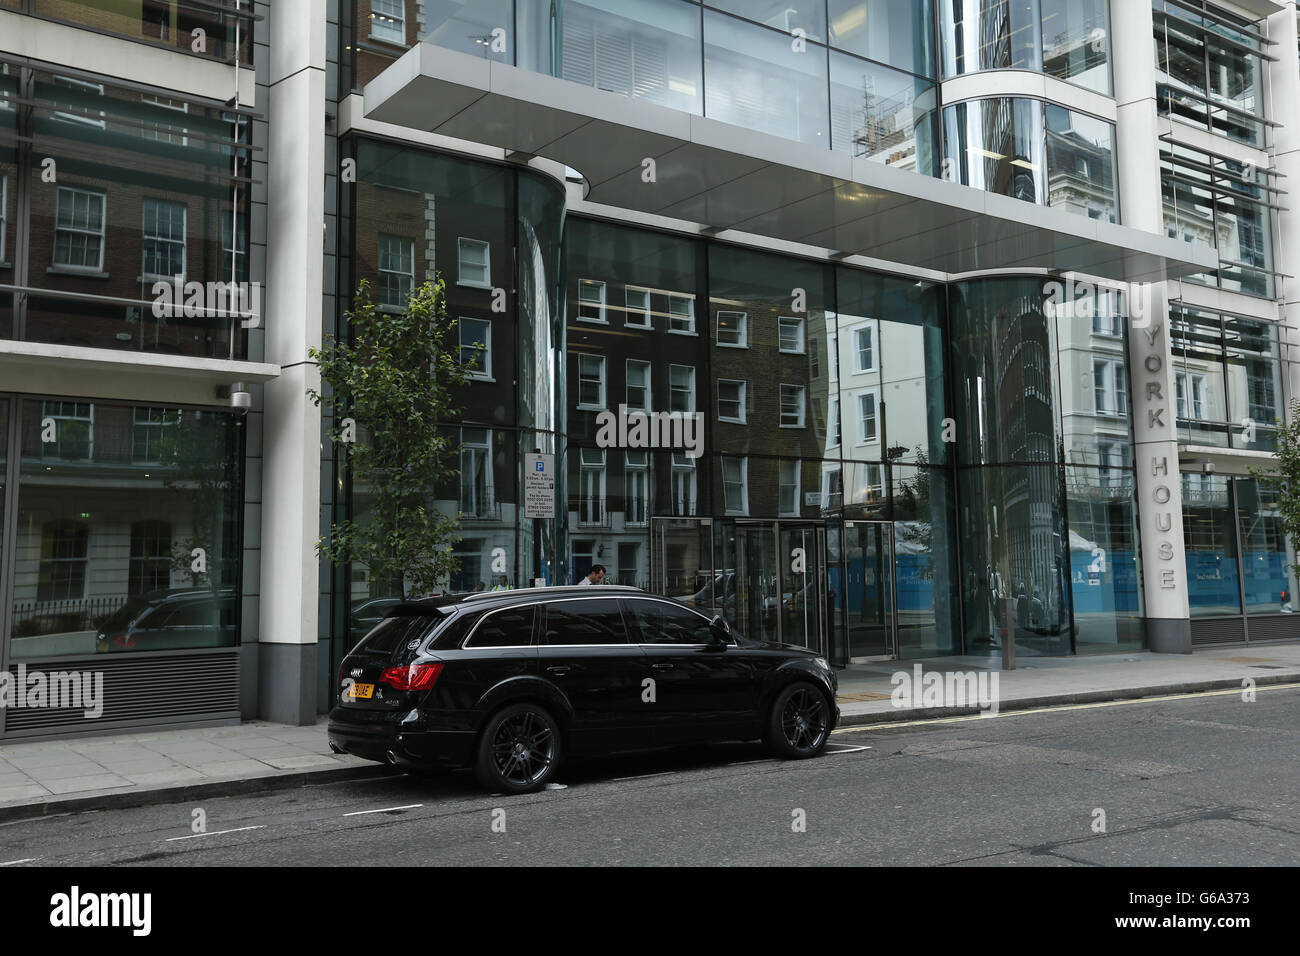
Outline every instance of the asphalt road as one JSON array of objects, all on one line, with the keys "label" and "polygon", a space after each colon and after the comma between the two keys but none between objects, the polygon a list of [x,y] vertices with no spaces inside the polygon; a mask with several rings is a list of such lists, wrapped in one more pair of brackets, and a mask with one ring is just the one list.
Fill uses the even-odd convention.
[{"label": "asphalt road", "polygon": [[[684,864],[1137,865],[1294,865],[1300,862],[1300,688],[1260,689],[1253,704],[1233,693],[1163,701],[1123,703],[836,733],[833,752],[811,761],[781,762],[767,757],[759,745],[730,745],[611,758],[565,768],[559,778],[566,787],[524,797],[486,796],[467,774],[393,777],[142,808],[82,813],[0,825],[0,865],[271,865]],[[194,834],[195,811],[202,811],[206,833]]]}]

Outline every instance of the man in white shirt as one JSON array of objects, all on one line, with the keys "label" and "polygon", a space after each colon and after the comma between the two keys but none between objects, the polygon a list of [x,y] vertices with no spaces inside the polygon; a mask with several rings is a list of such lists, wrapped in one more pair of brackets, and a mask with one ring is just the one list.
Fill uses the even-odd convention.
[{"label": "man in white shirt", "polygon": [[578,582],[578,586],[587,586],[600,584],[605,576],[606,570],[603,565],[598,564],[594,564],[587,575]]}]

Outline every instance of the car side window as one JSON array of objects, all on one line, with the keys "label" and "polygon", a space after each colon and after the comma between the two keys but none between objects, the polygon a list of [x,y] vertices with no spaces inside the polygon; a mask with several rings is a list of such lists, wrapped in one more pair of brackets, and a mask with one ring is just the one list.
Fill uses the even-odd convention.
[{"label": "car side window", "polygon": [[181,602],[172,614],[166,618],[164,625],[169,628],[182,627],[215,627],[217,623],[216,605],[213,601],[204,599]]},{"label": "car side window", "polygon": [[622,645],[628,643],[626,629],[617,600],[609,599],[552,602],[544,605],[544,616],[543,645]]},{"label": "car side window", "polygon": [[482,618],[465,646],[469,648],[511,647],[531,646],[536,605],[525,605],[518,607],[511,607],[489,612]]},{"label": "car side window", "polygon": [[627,601],[631,617],[639,633],[639,642],[647,644],[705,644],[712,640],[710,621],[686,609],[662,602],[638,600]]}]

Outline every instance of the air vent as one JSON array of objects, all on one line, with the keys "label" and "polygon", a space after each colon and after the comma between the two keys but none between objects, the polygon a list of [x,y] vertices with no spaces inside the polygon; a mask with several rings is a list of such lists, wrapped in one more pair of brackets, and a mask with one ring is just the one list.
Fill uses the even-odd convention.
[{"label": "air vent", "polygon": [[1240,617],[1208,620],[1192,620],[1191,625],[1191,637],[1193,646],[1198,646],[1245,643],[1245,635],[1243,623]]},{"label": "air vent", "polygon": [[1265,641],[1300,640],[1300,615],[1291,614],[1272,617],[1250,617],[1248,621],[1248,630],[1250,643]]},{"label": "air vent", "polygon": [[[77,671],[103,674],[103,713],[99,718],[87,719],[81,710],[42,708],[8,708],[5,713],[4,738],[8,739],[18,736],[63,734],[74,735],[111,728],[115,729],[188,722],[239,718],[239,657],[236,649],[210,653],[176,656],[105,656],[101,659],[27,662],[27,672]],[[17,666],[12,664],[9,671],[17,677]]]}]

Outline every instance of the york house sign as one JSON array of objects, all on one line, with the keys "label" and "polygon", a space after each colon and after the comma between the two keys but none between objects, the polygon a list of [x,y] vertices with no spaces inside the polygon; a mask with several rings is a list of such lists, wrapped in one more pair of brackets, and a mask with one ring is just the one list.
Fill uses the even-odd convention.
[{"label": "york house sign", "polygon": [[[1176,589],[1176,572],[1172,564],[1176,555],[1175,544],[1170,536],[1173,526],[1173,513],[1169,507],[1174,497],[1170,482],[1178,479],[1170,474],[1168,454],[1152,454],[1150,458],[1151,477],[1157,480],[1151,489],[1151,497],[1158,510],[1153,513],[1154,526],[1157,532],[1166,536],[1157,539],[1157,555],[1160,561],[1166,564],[1158,569],[1159,586],[1163,589]],[[1147,427],[1150,432],[1158,432],[1160,438],[1167,439],[1168,424],[1165,420],[1168,410],[1168,397],[1164,394],[1166,382],[1164,348],[1158,344],[1163,327],[1161,321],[1152,321],[1149,326],[1138,330],[1143,337],[1146,353],[1143,357],[1143,367],[1148,376],[1145,382],[1145,395],[1147,410]]]}]

